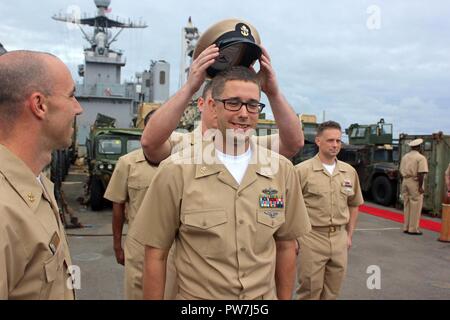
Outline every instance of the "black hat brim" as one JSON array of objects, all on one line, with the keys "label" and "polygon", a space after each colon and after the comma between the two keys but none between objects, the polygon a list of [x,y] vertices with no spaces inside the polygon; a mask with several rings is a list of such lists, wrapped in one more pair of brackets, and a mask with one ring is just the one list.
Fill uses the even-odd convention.
[{"label": "black hat brim", "polygon": [[233,66],[242,66],[249,67],[257,60],[261,57],[262,49],[256,44],[254,42],[244,38],[229,38],[227,39],[216,43],[219,48],[220,55],[216,60],[207,70],[208,76],[212,78],[222,71],[228,69]]}]

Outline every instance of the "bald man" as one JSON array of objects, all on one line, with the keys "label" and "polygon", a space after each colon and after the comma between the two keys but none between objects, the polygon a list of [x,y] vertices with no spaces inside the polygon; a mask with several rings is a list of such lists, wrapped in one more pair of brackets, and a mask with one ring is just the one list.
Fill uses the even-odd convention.
[{"label": "bald man", "polygon": [[70,146],[72,138],[74,118],[83,111],[74,95],[75,85],[68,69],[63,62],[51,54],[27,51],[13,51],[0,56],[0,242],[0,299],[66,299],[71,300],[75,298],[70,272],[71,261],[65,233],[53,191],[53,184],[40,173],[46,165],[50,163],[52,151]]}]

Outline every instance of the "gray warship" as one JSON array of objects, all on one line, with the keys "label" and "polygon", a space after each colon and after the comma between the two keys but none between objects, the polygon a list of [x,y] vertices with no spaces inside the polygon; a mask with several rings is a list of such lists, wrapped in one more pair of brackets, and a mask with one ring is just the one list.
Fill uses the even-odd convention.
[{"label": "gray warship", "polygon": [[[114,49],[110,46],[117,40],[123,29],[147,28],[147,24],[141,21],[137,22],[129,20],[111,19],[108,15],[111,0],[93,0],[98,10],[96,16],[90,17],[85,14],[81,18],[74,13],[64,14],[60,13],[52,16],[54,20],[77,25],[82,33],[84,38],[90,45],[84,49],[84,64],[78,65],[78,75],[83,79],[82,83],[76,83],[76,97],[84,109],[84,113],[77,117],[77,142],[79,146],[78,155],[83,156],[86,151],[85,142],[98,114],[105,114],[116,119],[116,127],[128,128],[134,126],[133,120],[136,116],[139,104],[143,102],[163,102],[169,98],[170,74],[170,64],[163,60],[150,62],[150,68],[141,72],[136,72],[136,80],[122,83],[121,74],[122,68],[126,65],[126,61],[121,50]],[[93,28],[92,32],[86,32],[83,26]],[[112,29],[119,29],[113,37]]]}]

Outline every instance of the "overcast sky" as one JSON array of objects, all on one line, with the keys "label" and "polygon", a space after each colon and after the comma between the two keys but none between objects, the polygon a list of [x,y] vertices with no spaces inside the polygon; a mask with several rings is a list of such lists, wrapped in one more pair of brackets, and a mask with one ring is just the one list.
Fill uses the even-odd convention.
[{"label": "overcast sky", "polygon": [[[179,69],[181,57],[181,30],[191,15],[194,25],[202,31],[219,20],[233,17],[247,20],[256,27],[270,55],[283,92],[297,112],[317,115],[318,120],[337,120],[344,128],[353,123],[375,123],[381,118],[394,124],[395,138],[401,132],[412,134],[428,134],[439,131],[450,135],[450,2],[446,0],[399,0],[291,1],[239,0],[217,1],[192,0],[188,1],[163,0],[156,1],[112,0],[110,17],[130,18],[136,21],[143,20],[149,25],[146,29],[125,29],[112,47],[122,49],[127,60],[122,79],[130,80],[135,74],[149,68],[150,60],[167,60],[171,66],[171,94],[178,89]],[[7,50],[24,49],[47,51],[59,56],[70,68],[76,80],[81,81],[77,74],[77,65],[83,63],[83,47],[87,45],[78,29],[50,19],[53,14],[70,12],[75,7],[90,15],[95,15],[96,9],[92,0],[44,0],[40,1],[18,0],[12,1],[0,0],[0,41]]]}]

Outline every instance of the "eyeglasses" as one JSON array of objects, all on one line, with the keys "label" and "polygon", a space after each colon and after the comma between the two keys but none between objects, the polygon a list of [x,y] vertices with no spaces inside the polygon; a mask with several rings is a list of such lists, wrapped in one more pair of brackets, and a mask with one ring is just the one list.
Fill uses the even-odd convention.
[{"label": "eyeglasses", "polygon": [[248,113],[252,113],[255,114],[259,113],[264,109],[265,105],[266,104],[260,103],[255,101],[245,102],[235,99],[218,99],[214,98],[215,101],[218,101],[223,103],[226,110],[235,112],[239,111],[242,107],[244,105],[245,105]]}]

